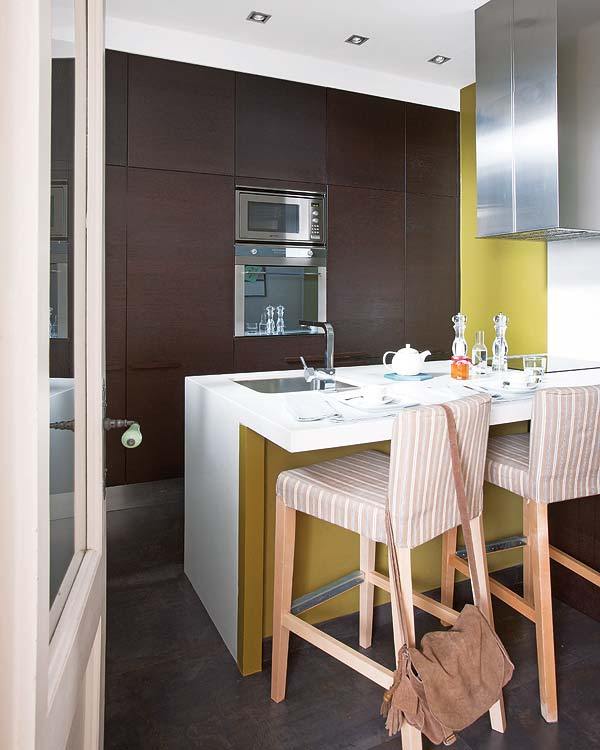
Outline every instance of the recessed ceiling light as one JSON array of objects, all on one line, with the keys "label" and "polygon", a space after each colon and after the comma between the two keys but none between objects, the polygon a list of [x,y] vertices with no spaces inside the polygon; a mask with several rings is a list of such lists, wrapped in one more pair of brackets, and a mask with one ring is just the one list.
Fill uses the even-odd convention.
[{"label": "recessed ceiling light", "polygon": [[435,55],[435,56],[428,60],[428,62],[438,65],[441,65],[447,63],[451,58],[441,55]]},{"label": "recessed ceiling light", "polygon": [[357,34],[353,34],[344,41],[358,47],[363,44],[370,39],[369,38]]},{"label": "recessed ceiling light", "polygon": [[251,11],[246,20],[252,21],[263,24],[267,22],[272,16],[269,14],[257,11]]}]

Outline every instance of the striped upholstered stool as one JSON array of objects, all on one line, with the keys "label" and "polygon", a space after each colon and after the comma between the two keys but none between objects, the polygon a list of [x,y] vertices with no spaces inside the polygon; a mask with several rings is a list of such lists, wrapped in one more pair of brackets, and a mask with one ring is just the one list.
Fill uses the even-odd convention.
[{"label": "striped upholstered stool", "polygon": [[[550,545],[548,533],[548,504],[600,494],[600,385],[572,388],[551,388],[542,390],[535,394],[530,433],[489,438],[485,479],[524,498],[523,524],[526,543],[524,550],[524,596],[520,597],[497,581],[490,581],[491,592],[534,622],[536,627],[541,713],[548,722],[558,721],[550,572],[550,558],[600,587],[600,573]],[[452,607],[455,568],[468,575],[466,563],[456,555],[456,535],[451,531],[445,535],[442,580],[442,602]]]},{"label": "striped upholstered stool", "polygon": [[[407,624],[409,646],[415,643],[413,604],[449,622],[457,621],[458,613],[421,594],[413,594],[410,550],[455,527],[460,523],[452,472],[445,412],[440,406],[425,406],[401,412],[394,423],[390,457],[376,451],[368,451],[299,469],[281,472],[277,484],[272,682],[271,698],[278,702],[285,698],[289,636],[293,632],[387,689],[392,684],[392,672],[365,655],[336,640],[291,613],[291,603],[296,513],[302,512],[358,533],[360,537],[360,560],[363,580],[360,584],[360,645],[365,648],[371,646],[374,586],[390,591],[390,579],[374,570],[376,542],[386,542],[385,509],[389,505],[399,561],[402,602],[397,602],[392,593],[392,610],[396,654],[401,648],[398,614],[400,605]],[[459,449],[470,509],[471,527],[477,553],[469,563],[476,566],[482,583],[482,610],[491,621],[491,607],[481,521],[483,475],[489,425],[490,399],[486,396],[477,395],[450,403],[457,425]],[[402,726],[403,749],[421,748],[421,734],[406,723]],[[502,701],[490,710],[493,729],[505,730]]]}]

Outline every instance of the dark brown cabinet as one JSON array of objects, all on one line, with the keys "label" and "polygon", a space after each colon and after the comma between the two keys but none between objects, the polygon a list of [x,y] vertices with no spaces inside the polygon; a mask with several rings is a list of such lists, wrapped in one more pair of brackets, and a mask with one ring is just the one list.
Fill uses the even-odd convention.
[{"label": "dark brown cabinet", "polygon": [[407,192],[456,197],[458,195],[459,157],[458,147],[459,117],[457,112],[409,103],[406,107],[406,188]]},{"label": "dark brown cabinet", "polygon": [[112,165],[127,166],[127,96],[128,74],[128,54],[107,49],[105,60],[106,114],[106,136],[105,141],[106,163]]},{"label": "dark brown cabinet", "polygon": [[405,194],[396,192],[333,186],[329,191],[328,319],[333,323],[336,334],[336,348],[340,351],[361,351],[372,357],[381,357],[386,350],[398,348],[404,340],[405,238]]},{"label": "dark brown cabinet", "polygon": [[264,371],[294,369],[301,369],[300,356],[303,356],[308,363],[319,367],[323,366],[325,346],[325,338],[321,335],[302,335],[298,336],[284,336],[259,338],[245,337],[236,338],[234,344],[234,372]]},{"label": "dark brown cabinet", "polygon": [[129,55],[128,120],[128,162],[130,166],[215,174],[233,174],[234,112],[235,73],[228,71],[145,57]]},{"label": "dark brown cabinet", "polygon": [[[106,376],[107,416],[114,418],[124,418],[126,414],[126,334],[127,298],[126,257],[127,219],[127,168],[107,165],[105,183],[105,285],[106,289],[105,312],[106,338]],[[124,484],[126,475],[125,467],[126,451],[120,442],[120,432],[111,430],[106,436],[107,484],[112,485]]]},{"label": "dark brown cabinet", "polygon": [[428,349],[437,354],[449,354],[453,337],[450,319],[459,309],[457,237],[457,199],[447,197],[406,194],[406,330],[406,342],[419,349]]},{"label": "dark brown cabinet", "polygon": [[236,176],[250,178],[268,178],[292,181],[325,182],[326,110],[326,89],[304,84],[252,75],[237,74],[236,90]]},{"label": "dark brown cabinet", "polygon": [[130,483],[181,475],[183,467],[183,396],[185,375],[231,371],[233,363],[233,179],[225,176],[129,169],[128,184],[127,279],[127,416],[140,420],[144,436],[143,446],[127,455],[127,478]]},{"label": "dark brown cabinet", "polygon": [[327,171],[329,184],[397,190],[404,192],[405,186],[405,103],[366,95],[327,89]]}]

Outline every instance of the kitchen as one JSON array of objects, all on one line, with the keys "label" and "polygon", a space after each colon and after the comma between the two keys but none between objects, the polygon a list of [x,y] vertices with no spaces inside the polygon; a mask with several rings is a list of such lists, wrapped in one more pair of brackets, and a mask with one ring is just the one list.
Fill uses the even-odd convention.
[{"label": "kitchen", "polygon": [[[48,347],[49,408],[48,467],[48,543],[49,590],[40,599],[49,628],[50,691],[65,742],[52,739],[53,748],[402,748],[413,750],[444,744],[470,748],[600,747],[595,679],[600,658],[600,350],[592,328],[600,310],[600,225],[595,177],[599,166],[600,11],[595,0],[432,0],[426,3],[279,3],[252,8],[237,0],[212,7],[180,0],[167,4],[106,0],[106,14],[94,0],[52,0],[49,113],[50,235],[39,300]],[[98,553],[87,605],[95,624],[76,626],[90,648],[68,647],[85,686],[96,679],[97,741],[88,744],[82,710],[60,707],[78,690],[51,687],[72,673],[55,665],[70,639],[62,633],[89,549]]]},{"label": "kitchen", "polygon": [[[548,254],[546,242],[508,238],[474,239],[481,235],[512,234],[512,229],[478,228],[475,86],[461,90],[460,114],[446,108],[123,53],[107,52],[107,95],[121,117],[114,123],[107,115],[108,142],[121,145],[108,160],[107,198],[112,177],[120,192],[112,193],[117,212],[106,211],[115,269],[118,257],[128,297],[113,319],[126,333],[126,351],[113,358],[115,388],[108,382],[110,412],[126,410],[143,424],[145,448],[127,452],[114,484],[154,482],[166,495],[171,476],[184,474],[184,508],[158,501],[109,513],[109,567],[122,565],[133,545],[141,558],[150,532],[174,562],[181,553],[171,539],[184,525],[184,572],[246,680],[268,671],[274,596],[275,488],[278,472],[370,449],[388,450],[393,418],[358,420],[362,412],[340,406],[344,390],[323,397],[343,418],[302,423],[321,394],[301,393],[312,370],[327,389],[327,370],[340,385],[362,386],[361,394],[386,385],[387,393],[399,393],[406,403],[432,403],[462,393],[447,376],[454,335],[453,316],[464,310],[468,356],[477,330],[482,330],[492,369],[495,315],[506,312],[510,364],[520,366],[522,354],[545,352],[568,354],[566,338],[547,344],[556,331],[546,331]],[[302,616],[309,623],[328,622],[331,629],[358,610],[360,583],[356,535],[304,515],[299,520],[293,603],[331,586],[335,593]],[[485,485],[486,542],[517,540],[487,559],[512,591],[521,584],[523,503],[501,487]],[[416,385],[384,380],[383,354],[408,345],[432,352],[419,371],[445,374]],[[442,538],[414,550],[412,564],[414,591],[429,591],[439,586]],[[531,397],[493,404],[490,434],[524,432],[531,416]],[[597,609],[597,589],[565,570],[554,593],[580,610]],[[568,509],[556,506],[555,534],[572,554],[582,547]],[[598,370],[545,375],[548,384],[598,383]],[[375,570],[387,570],[386,547],[378,544]],[[385,610],[386,592],[375,591],[374,602]],[[110,546],[111,515],[119,541]],[[546,369],[564,368],[551,356]],[[576,359],[594,359],[585,350]],[[115,720],[125,707],[118,701]]]}]

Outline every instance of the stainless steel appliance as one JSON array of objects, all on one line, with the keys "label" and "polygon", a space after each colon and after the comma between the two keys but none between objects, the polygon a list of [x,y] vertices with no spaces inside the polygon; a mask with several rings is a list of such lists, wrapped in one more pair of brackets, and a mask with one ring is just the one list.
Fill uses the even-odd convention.
[{"label": "stainless steel appliance", "polygon": [[324,245],[326,241],[326,223],[325,194],[319,193],[261,191],[249,188],[237,188],[236,193],[236,242],[275,242]]},{"label": "stainless steel appliance", "polygon": [[596,0],[491,0],[476,11],[477,149],[478,236],[556,240],[600,234],[600,192],[597,185],[600,168],[600,97],[597,92],[600,67],[600,2]]},{"label": "stainless steel appliance", "polygon": [[285,329],[273,335],[320,333],[319,329],[302,327],[301,320],[324,320],[326,313],[326,278],[327,252],[325,247],[292,245],[251,245],[237,243],[235,247],[235,336],[260,335],[271,335],[265,328],[265,315],[267,308],[273,309],[280,305],[284,307]]}]

